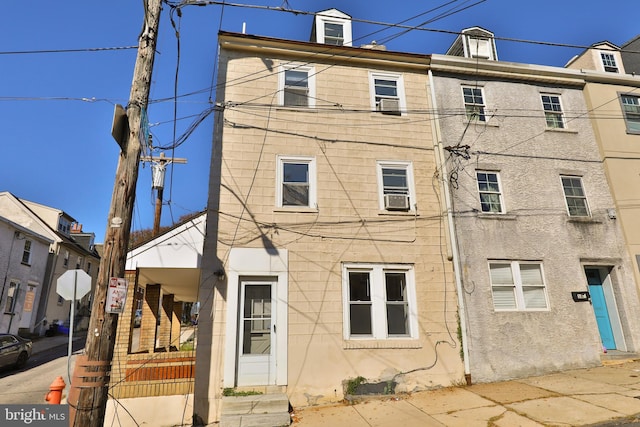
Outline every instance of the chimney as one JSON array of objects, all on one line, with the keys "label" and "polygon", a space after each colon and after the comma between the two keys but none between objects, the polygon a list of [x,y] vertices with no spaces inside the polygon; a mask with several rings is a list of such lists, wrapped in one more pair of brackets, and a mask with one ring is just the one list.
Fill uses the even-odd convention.
[{"label": "chimney", "polygon": [[82,233],[82,224],[76,222],[71,225],[71,233]]}]

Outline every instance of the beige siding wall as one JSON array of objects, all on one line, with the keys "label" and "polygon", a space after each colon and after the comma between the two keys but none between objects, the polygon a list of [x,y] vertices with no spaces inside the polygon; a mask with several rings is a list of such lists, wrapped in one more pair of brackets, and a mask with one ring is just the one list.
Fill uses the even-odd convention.
[{"label": "beige siding wall", "polygon": [[[452,269],[446,255],[444,222],[432,146],[426,74],[396,69],[403,77],[409,113],[400,117],[371,112],[369,72],[382,69],[314,63],[316,74],[316,109],[293,111],[277,107],[277,66],[281,61],[275,58],[245,58],[241,55],[222,51],[221,82],[226,73],[227,88],[223,101],[237,103],[254,100],[250,105],[237,105],[224,111],[225,126],[222,132],[221,191],[215,184],[216,178],[212,177],[212,194],[220,190],[218,258],[224,262],[231,247],[261,247],[266,239],[276,247],[289,249],[289,290],[288,393],[294,406],[343,398],[342,381],[359,376],[372,380],[387,379],[397,372],[416,371],[398,378],[401,390],[449,385],[464,378],[457,337],[457,308]],[[419,328],[416,340],[381,340],[356,343],[344,340],[342,266],[344,262],[405,263],[414,266]],[[276,209],[276,171],[278,155],[310,156],[317,162],[318,209]],[[391,214],[380,210],[376,160],[411,161],[413,166],[417,207],[416,212]],[[217,314],[214,322],[221,327],[225,317]],[[220,149],[218,139],[214,153]],[[273,64],[272,72],[265,66]]]},{"label": "beige siding wall", "polygon": [[637,94],[638,87],[622,86],[588,83],[584,89],[588,107],[592,112],[592,121],[601,153],[604,160],[605,169],[616,207],[616,213],[624,234],[628,250],[634,265],[634,272],[636,284],[640,284],[640,266],[637,261],[636,256],[640,255],[640,224],[637,220],[640,216],[640,154],[640,135],[627,132],[620,100],[620,93]]}]

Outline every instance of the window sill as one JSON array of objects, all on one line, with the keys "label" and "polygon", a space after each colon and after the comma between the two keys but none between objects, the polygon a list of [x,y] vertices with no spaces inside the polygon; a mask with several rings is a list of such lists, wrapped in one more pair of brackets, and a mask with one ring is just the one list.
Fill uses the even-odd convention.
[{"label": "window sill", "polygon": [[421,343],[416,338],[396,339],[387,339],[379,340],[371,339],[355,340],[357,339],[345,340],[343,343],[343,348],[348,350],[351,349],[419,349],[423,347]]},{"label": "window sill", "polygon": [[274,214],[275,213],[318,213],[318,209],[316,208],[302,207],[277,207],[273,209]]},{"label": "window sill", "polygon": [[479,212],[481,213],[478,213],[477,217],[482,219],[503,220],[516,220],[516,215],[500,213],[493,213],[495,214]]},{"label": "window sill", "polygon": [[417,211],[399,211],[401,210],[395,211],[382,210],[378,212],[379,217],[380,216],[421,216],[415,212]]},{"label": "window sill", "polygon": [[590,217],[586,217],[570,216],[567,218],[567,222],[583,223],[594,224],[600,224],[603,222]]},{"label": "window sill", "polygon": [[547,128],[546,127],[545,132],[556,132],[561,133],[578,134],[578,132],[577,130],[562,128]]},{"label": "window sill", "polygon": [[627,128],[626,133],[626,134],[631,135],[640,135],[640,131],[628,130]]},{"label": "window sill", "polygon": [[274,107],[277,109],[275,110],[290,111],[294,111],[298,112],[301,111],[311,113],[318,113],[318,110],[314,108],[316,107],[314,106],[290,106],[281,105]]},{"label": "window sill", "polygon": [[31,264],[30,263],[22,262],[20,263],[23,265],[29,267],[31,267]]},{"label": "window sill", "polygon": [[467,120],[466,119],[462,122],[466,125],[475,125],[480,126],[493,127],[497,128],[501,125],[495,121],[496,120],[491,121]]}]

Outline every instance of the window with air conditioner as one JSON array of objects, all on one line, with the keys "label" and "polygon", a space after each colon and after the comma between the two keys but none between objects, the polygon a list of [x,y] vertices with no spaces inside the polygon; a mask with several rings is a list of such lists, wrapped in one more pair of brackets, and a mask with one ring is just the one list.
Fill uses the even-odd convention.
[{"label": "window with air conditioner", "polygon": [[413,179],[413,171],[411,162],[399,161],[378,161],[377,168],[379,186],[380,208],[383,211],[407,211],[414,210],[415,206],[415,193]]},{"label": "window with air conditioner", "polygon": [[370,72],[369,77],[370,82],[371,100],[372,109],[386,115],[395,115],[400,116],[406,113],[406,109],[404,87],[402,75],[397,74]]},{"label": "window with air conditioner", "polygon": [[280,66],[279,79],[279,89],[278,94],[279,100],[279,105],[287,107],[315,107],[315,72],[313,67],[304,65],[288,64],[284,64]]}]

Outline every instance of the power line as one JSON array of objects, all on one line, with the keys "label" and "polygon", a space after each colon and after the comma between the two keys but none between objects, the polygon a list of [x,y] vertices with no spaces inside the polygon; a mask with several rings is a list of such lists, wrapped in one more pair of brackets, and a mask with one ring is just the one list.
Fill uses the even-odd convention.
[{"label": "power line", "polygon": [[66,49],[39,50],[12,51],[0,51],[0,55],[13,55],[36,54],[64,53],[87,52],[94,52],[111,51],[122,50],[137,49],[137,46],[122,46],[120,47],[110,47],[88,48]]}]

